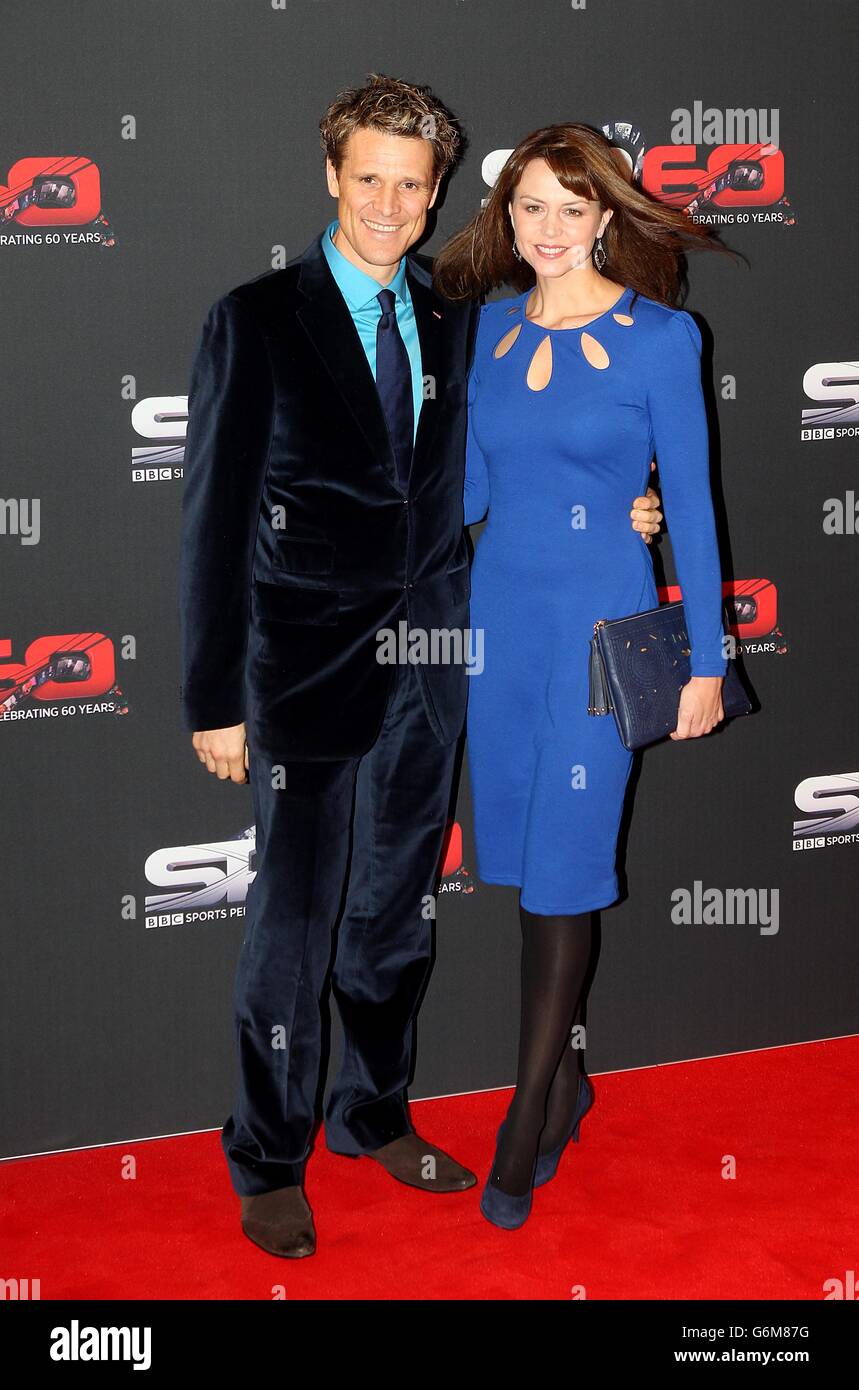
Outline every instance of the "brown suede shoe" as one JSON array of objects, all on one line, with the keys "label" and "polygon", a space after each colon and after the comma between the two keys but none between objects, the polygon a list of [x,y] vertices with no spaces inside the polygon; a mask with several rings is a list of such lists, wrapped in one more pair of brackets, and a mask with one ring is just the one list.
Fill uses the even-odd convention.
[{"label": "brown suede shoe", "polygon": [[311,1210],[299,1185],[293,1185],[261,1194],[241,1197],[241,1223],[244,1234],[254,1243],[271,1254],[285,1258],[299,1258],[312,1255],[316,1247],[316,1237]]},{"label": "brown suede shoe", "polygon": [[415,1133],[410,1133],[366,1155],[378,1162],[398,1181],[427,1191],[440,1192],[464,1191],[477,1183],[476,1175],[458,1163],[447,1154]]}]

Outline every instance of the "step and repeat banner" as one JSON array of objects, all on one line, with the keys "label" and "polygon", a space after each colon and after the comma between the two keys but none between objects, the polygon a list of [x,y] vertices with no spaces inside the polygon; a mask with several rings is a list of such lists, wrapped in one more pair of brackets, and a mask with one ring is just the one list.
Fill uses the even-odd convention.
[{"label": "step and repeat banner", "polygon": [[[371,0],[136,0],[124,5],[8,2],[3,19],[6,78],[0,100],[0,262],[4,337],[0,523],[0,759],[2,763],[2,1157],[220,1127],[231,1106],[235,1073],[231,993],[256,845],[249,790],[208,776],[180,724],[177,561],[189,368],[207,307],[230,288],[300,254],[332,216],[317,125],[331,97],[375,71],[430,85],[463,123],[467,155],[444,191],[422,250],[432,253],[474,214],[508,152],[526,133],[552,122],[581,121],[602,129],[626,152],[640,185],[717,230],[738,255],[690,257],[686,307],[700,324],[725,601],[738,660],[760,708],[703,740],[657,745],[635,760],[620,842],[621,900],[599,914],[599,960],[587,1010],[589,1070],[627,1069],[856,1032],[856,890],[859,859],[859,751],[855,730],[859,389],[853,189],[855,5],[848,0],[691,4],[673,0]],[[515,1079],[520,941],[516,891],[479,883],[465,765],[437,903],[435,967],[420,1016],[413,1098],[510,1086]],[[667,534],[653,548],[661,598],[678,597]]]}]

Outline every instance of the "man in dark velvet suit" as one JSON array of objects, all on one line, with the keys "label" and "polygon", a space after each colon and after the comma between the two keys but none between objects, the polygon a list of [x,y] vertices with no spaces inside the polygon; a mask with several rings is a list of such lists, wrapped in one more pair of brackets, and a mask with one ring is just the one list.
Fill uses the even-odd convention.
[{"label": "man in dark velvet suit", "polygon": [[[331,984],[343,1026],[345,1052],[324,1112],[326,1143],[335,1153],[375,1158],[396,1179],[428,1192],[461,1191],[475,1184],[475,1175],[412,1130],[407,1107],[415,1013],[430,965],[432,914],[458,738],[466,715],[469,568],[463,517],[467,369],[479,307],[434,295],[428,258],[408,253],[423,232],[442,177],[455,161],[460,139],[449,112],[425,89],[374,76],[364,88],[338,96],[322,121],[329,189],[338,202],[336,221],[288,266],[244,283],[215,302],[206,319],[190,382],[180,569],[184,721],[200,761],[223,780],[250,781],[256,819],[257,871],[249,892],[235,994],[239,1087],[222,1139],[246,1235],[271,1253],[295,1258],[313,1253],[316,1232],[301,1184],[312,1135],[321,1056],[321,997],[334,950]],[[403,622],[413,631],[463,638],[443,648],[461,658],[392,665],[378,660],[379,635]]]},{"label": "man in dark velvet suit", "polygon": [[321,995],[336,940],[331,984],[343,1025],[344,1056],[325,1109],[326,1145],[339,1154],[372,1156],[398,1179],[430,1192],[465,1190],[476,1176],[413,1131],[407,1109],[414,1017],[430,963],[432,914],[456,748],[465,717],[467,677],[464,661],[391,665],[377,659],[378,635],[406,620],[409,630],[463,634],[468,625],[469,568],[462,508],[468,353],[478,307],[441,301],[432,291],[429,259],[405,253],[419,237],[459,142],[453,122],[431,95],[386,78],[335,101],[322,124],[330,191],[338,198],[338,222],[289,265],[241,285],[211,306],[190,379],[180,567],[184,721],[201,761],[223,779],[250,780],[256,820],[257,872],[250,888],[235,994],[240,1082],[222,1139],[246,1234],[272,1253],[294,1257],[313,1253],[316,1235],[301,1183],[311,1140],[321,1049]]}]

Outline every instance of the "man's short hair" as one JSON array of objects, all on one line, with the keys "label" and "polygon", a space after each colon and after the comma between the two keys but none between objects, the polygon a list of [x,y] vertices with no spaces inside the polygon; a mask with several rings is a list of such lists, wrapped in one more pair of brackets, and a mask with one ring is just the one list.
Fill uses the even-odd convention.
[{"label": "man's short hair", "polygon": [[347,139],[358,128],[375,129],[392,135],[428,139],[433,146],[433,178],[439,180],[458,160],[464,139],[452,114],[427,86],[417,86],[379,74],[370,74],[364,87],[345,89],[332,101],[320,123],[321,142],[326,154],[338,173]]}]

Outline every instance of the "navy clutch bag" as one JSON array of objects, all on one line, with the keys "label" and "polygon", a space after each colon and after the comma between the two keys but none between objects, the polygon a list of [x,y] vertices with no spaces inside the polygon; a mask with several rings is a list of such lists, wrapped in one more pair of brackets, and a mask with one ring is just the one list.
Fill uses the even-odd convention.
[{"label": "navy clutch bag", "polygon": [[[590,646],[588,714],[595,715],[613,714],[622,743],[630,751],[662,739],[676,728],[680,691],[691,677],[691,652],[682,600],[622,618],[596,622]],[[733,661],[729,658],[722,688],[722,702],[725,718],[751,713],[752,705]]]}]

